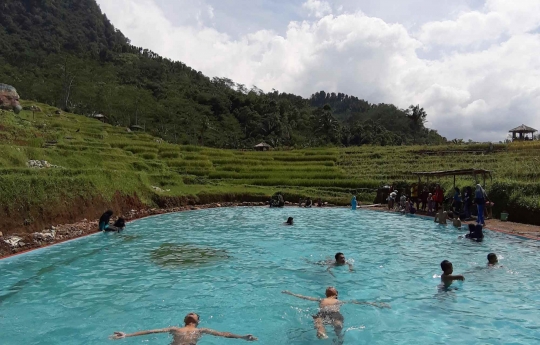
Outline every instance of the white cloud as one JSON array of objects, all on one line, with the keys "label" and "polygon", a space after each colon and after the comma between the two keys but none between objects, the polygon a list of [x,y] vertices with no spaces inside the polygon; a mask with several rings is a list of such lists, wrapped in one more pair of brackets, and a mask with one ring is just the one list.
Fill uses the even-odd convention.
[{"label": "white cloud", "polygon": [[[210,76],[228,77],[242,84],[255,85],[267,91],[273,89],[307,96],[316,91],[344,92],[374,102],[394,103],[402,107],[418,103],[427,110],[430,125],[444,135],[476,140],[503,140],[507,130],[523,123],[538,128],[540,124],[540,35],[532,33],[537,23],[534,10],[527,16],[527,9],[536,9],[539,2],[525,0],[530,6],[508,6],[503,0],[487,0],[484,12],[472,11],[458,15],[455,20],[426,24],[417,36],[399,24],[391,24],[359,12],[324,16],[312,21],[290,22],[284,34],[280,35],[270,30],[262,30],[246,34],[236,39],[204,25],[175,26],[165,18],[164,14],[152,0],[99,0],[102,7],[114,24],[133,40],[135,45],[147,47],[165,56],[182,61]],[[440,59],[428,60],[420,58],[416,52],[420,49],[429,49],[444,43],[459,48],[452,52],[445,52]],[[475,44],[479,46],[468,50],[463,47]]]},{"label": "white cloud", "polygon": [[329,3],[325,1],[315,0],[307,0],[306,2],[302,4],[302,7],[306,9],[310,12],[310,16],[315,16],[313,17],[319,18],[323,17],[328,14],[332,14],[332,9]]}]

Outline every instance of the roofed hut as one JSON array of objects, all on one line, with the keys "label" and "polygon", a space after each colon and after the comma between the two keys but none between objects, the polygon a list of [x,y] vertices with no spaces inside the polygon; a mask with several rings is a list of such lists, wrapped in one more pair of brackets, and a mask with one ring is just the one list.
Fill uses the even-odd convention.
[{"label": "roofed hut", "polygon": [[254,149],[257,151],[267,151],[271,149],[271,147],[270,145],[265,143],[266,142],[262,142],[254,146]]},{"label": "roofed hut", "polygon": [[[509,132],[512,133],[512,139],[513,141],[520,140],[533,140],[534,138],[534,133],[538,132],[537,131],[536,129],[530,127],[523,124],[522,125],[510,130]],[[530,133],[530,137],[528,136]]]}]

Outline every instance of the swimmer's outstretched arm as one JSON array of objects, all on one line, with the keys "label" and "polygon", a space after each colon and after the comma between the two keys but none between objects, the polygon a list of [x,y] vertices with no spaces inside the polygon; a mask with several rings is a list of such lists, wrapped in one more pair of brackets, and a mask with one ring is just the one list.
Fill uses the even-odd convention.
[{"label": "swimmer's outstretched arm", "polygon": [[351,301],[342,301],[342,304],[350,304],[365,305],[369,305],[380,308],[386,308],[391,309],[391,307],[389,304],[380,302],[372,302],[358,301],[355,300]]},{"label": "swimmer's outstretched arm", "polygon": [[228,338],[241,339],[249,341],[254,341],[258,340],[257,338],[250,334],[242,336],[241,335],[237,335],[227,332],[221,332],[210,329],[202,328],[199,331],[204,334],[209,334],[215,336],[223,337]]},{"label": "swimmer's outstretched arm", "polygon": [[350,273],[351,272],[355,269],[353,269],[353,265],[351,263],[347,263],[349,268]]},{"label": "swimmer's outstretched arm", "polygon": [[322,300],[321,298],[317,298],[305,296],[297,294],[295,294],[289,291],[282,291],[282,293],[286,294],[299,298],[307,300],[320,302]]},{"label": "swimmer's outstretched arm", "polygon": [[327,269],[328,273],[330,273],[334,278],[335,276],[332,271],[331,268],[335,266],[328,266]]},{"label": "swimmer's outstretched arm", "polygon": [[114,340],[123,338],[130,337],[145,335],[157,333],[166,333],[170,332],[176,328],[174,327],[169,327],[169,328],[150,330],[142,331],[134,333],[128,334],[121,332],[114,332],[114,334],[109,338]]}]

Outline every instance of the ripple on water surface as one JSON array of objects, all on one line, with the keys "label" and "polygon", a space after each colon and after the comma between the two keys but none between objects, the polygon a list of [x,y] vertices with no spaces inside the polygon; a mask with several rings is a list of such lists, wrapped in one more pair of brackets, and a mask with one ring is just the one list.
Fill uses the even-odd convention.
[{"label": "ripple on water surface", "polygon": [[[116,331],[132,332],[181,324],[185,314],[193,310],[201,314],[201,326],[241,334],[253,334],[259,337],[259,344],[333,344],[336,340],[328,326],[329,340],[316,340],[312,317],[317,311],[317,303],[281,294],[282,289],[321,298],[327,286],[337,286],[340,298],[390,303],[393,309],[381,309],[360,305],[346,305],[341,308],[345,319],[343,344],[534,344],[540,341],[539,315],[540,299],[537,265],[539,261],[538,243],[489,232],[482,244],[457,238],[465,232],[449,227],[439,226],[428,220],[362,210],[237,208],[178,213],[144,219],[131,223],[123,234],[99,234],[6,260],[0,261],[0,344],[107,344],[109,335]],[[465,282],[455,283],[449,291],[439,290],[440,272],[439,263],[444,259],[452,260],[456,274],[465,274]],[[333,277],[321,263],[332,258],[340,250],[355,264],[353,273],[346,267],[333,268]],[[124,344],[170,344],[171,338],[166,333],[117,341]],[[243,341],[204,336],[198,344],[230,344]],[[486,267],[486,255],[490,252],[498,253],[502,267],[491,269]],[[289,215],[295,218],[295,225],[291,227],[281,225]]]}]

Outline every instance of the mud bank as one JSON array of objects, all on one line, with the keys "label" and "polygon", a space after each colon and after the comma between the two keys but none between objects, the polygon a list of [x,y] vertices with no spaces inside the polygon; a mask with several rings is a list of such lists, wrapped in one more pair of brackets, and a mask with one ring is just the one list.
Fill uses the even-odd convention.
[{"label": "mud bank", "polygon": [[[27,233],[22,233],[0,234],[0,259],[8,257],[51,245],[56,244],[98,232],[98,219],[105,209],[111,208],[109,206],[105,206],[88,213],[95,215],[90,220],[86,219],[76,222],[42,228],[39,232]],[[150,216],[185,211],[225,207],[266,206],[266,202],[224,202],[199,205],[191,205],[163,208],[150,208],[132,209],[122,212],[117,212],[118,209],[113,207],[116,215],[121,216],[128,221],[139,219]],[[123,204],[117,204],[118,207],[127,206],[127,203]],[[5,242],[10,241],[11,245]]]}]

